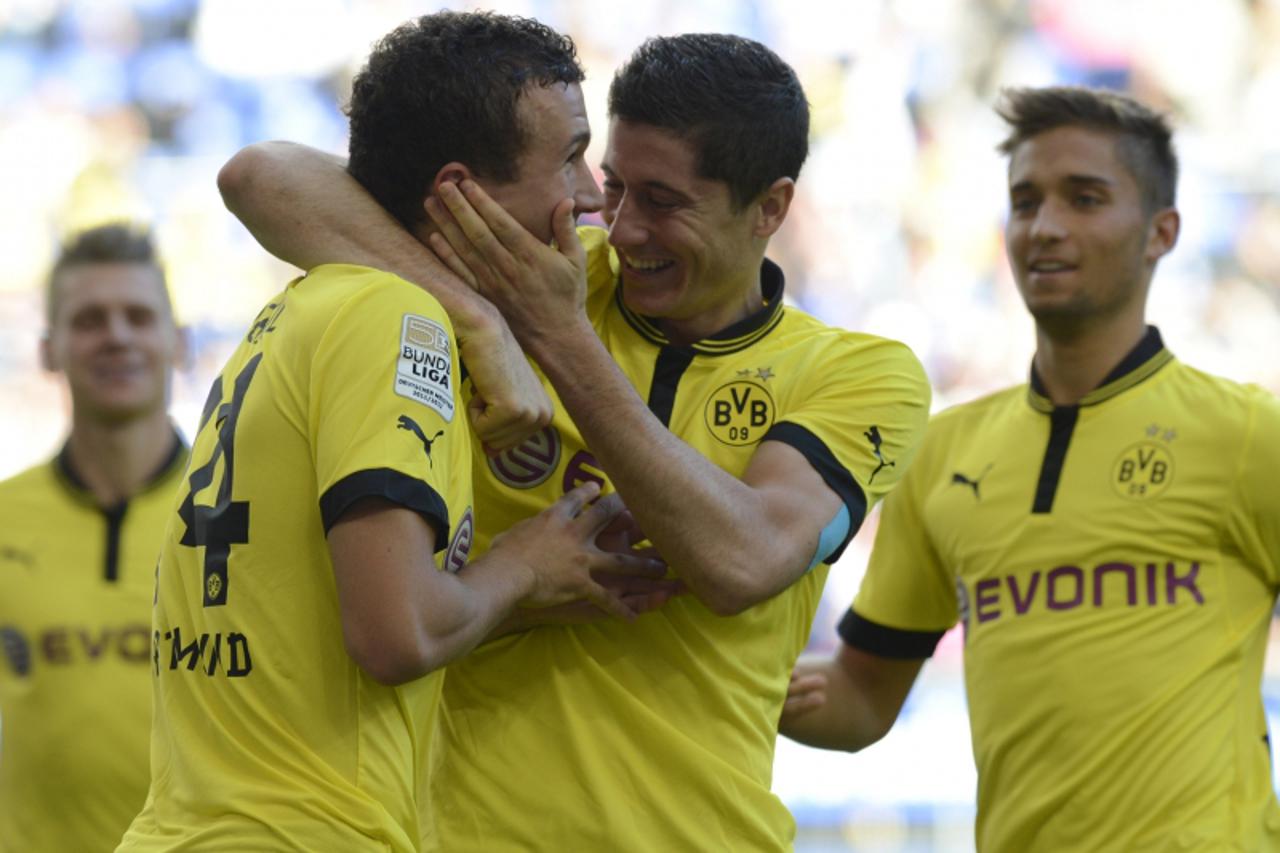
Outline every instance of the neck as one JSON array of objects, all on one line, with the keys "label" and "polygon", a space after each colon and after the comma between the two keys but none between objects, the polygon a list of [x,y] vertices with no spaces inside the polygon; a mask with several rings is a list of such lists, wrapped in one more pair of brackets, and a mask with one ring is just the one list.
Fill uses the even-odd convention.
[{"label": "neck", "polygon": [[73,422],[66,448],[70,465],[100,505],[106,507],[115,506],[137,494],[158,469],[172,451],[173,428],[167,414],[162,412],[118,424],[106,424],[73,413]]},{"label": "neck", "polygon": [[765,304],[758,272],[750,283],[740,288],[738,297],[721,303],[717,303],[687,319],[661,318],[657,324],[669,341],[675,346],[686,346],[714,335],[761,310]]},{"label": "neck", "polygon": [[1057,328],[1037,323],[1037,348],[1034,358],[1035,368],[1051,401],[1056,405],[1073,405],[1100,385],[1103,380],[1141,340],[1145,333],[1146,327],[1142,311],[1121,313],[1104,321],[1094,320],[1075,328]]}]

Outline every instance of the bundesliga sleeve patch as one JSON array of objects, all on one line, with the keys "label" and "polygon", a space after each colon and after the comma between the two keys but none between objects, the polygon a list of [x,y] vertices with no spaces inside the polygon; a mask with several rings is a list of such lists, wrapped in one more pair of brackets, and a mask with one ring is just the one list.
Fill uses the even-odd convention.
[{"label": "bundesliga sleeve patch", "polygon": [[433,409],[447,422],[452,420],[454,412],[454,397],[451,384],[451,342],[448,334],[441,324],[431,319],[407,313],[403,318],[402,333],[394,383],[395,393]]}]

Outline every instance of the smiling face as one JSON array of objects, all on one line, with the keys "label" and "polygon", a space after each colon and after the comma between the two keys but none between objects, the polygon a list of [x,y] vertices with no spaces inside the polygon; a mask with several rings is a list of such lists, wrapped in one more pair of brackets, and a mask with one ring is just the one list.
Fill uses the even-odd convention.
[{"label": "smiling face", "polygon": [[59,272],[52,292],[54,304],[47,335],[42,344],[44,362],[49,369],[65,373],[76,415],[104,423],[121,423],[165,411],[171,372],[182,351],[181,335],[175,324],[159,270],[147,264],[116,262],[73,265]]},{"label": "smiling face", "polygon": [[517,109],[521,112],[521,126],[525,129],[526,143],[518,159],[515,181],[501,184],[477,175],[476,181],[523,226],[542,241],[549,243],[552,237],[551,214],[556,205],[567,196],[575,200],[575,216],[600,210],[603,196],[585,160],[585,155],[590,139],[590,130],[582,94],[578,84],[557,84],[547,86],[531,85],[520,98]]},{"label": "smiling face", "polygon": [[654,126],[613,119],[603,165],[605,197],[604,218],[609,227],[609,242],[617,250],[622,270],[623,298],[634,312],[661,319],[667,335],[687,341],[709,336],[761,308],[759,269],[768,235],[777,224],[770,223],[767,234],[762,232],[759,204],[748,204],[743,211],[734,211],[728,184],[698,176],[694,145],[672,133]]},{"label": "smiling face", "polygon": [[1009,168],[1010,213],[1006,228],[1006,248],[1013,273],[1026,306],[1041,327],[1077,327],[1083,322],[1143,313],[1148,285],[1157,260],[1171,249],[1177,234],[1177,213],[1170,208],[1147,214],[1136,178],[1121,160],[1115,135],[1076,126],[1063,126],[1035,135],[1013,150]]}]

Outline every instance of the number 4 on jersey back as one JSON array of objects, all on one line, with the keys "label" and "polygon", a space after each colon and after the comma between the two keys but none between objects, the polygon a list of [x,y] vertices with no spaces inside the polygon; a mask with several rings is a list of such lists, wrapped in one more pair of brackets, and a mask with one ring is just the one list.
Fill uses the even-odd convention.
[{"label": "number 4 on jersey back", "polygon": [[[223,402],[223,379],[220,375],[214,382],[205,406],[198,433],[202,433],[212,423],[218,437],[209,459],[189,475],[188,491],[179,508],[179,516],[187,527],[179,543],[185,546],[205,548],[202,583],[204,607],[226,605],[228,590],[227,566],[232,544],[247,544],[249,536],[249,502],[231,500],[234,469],[234,435],[244,397],[263,356],[259,353],[248,362],[235,379],[231,401]],[[195,505],[195,495],[210,485],[220,458],[226,458],[213,506]]]}]

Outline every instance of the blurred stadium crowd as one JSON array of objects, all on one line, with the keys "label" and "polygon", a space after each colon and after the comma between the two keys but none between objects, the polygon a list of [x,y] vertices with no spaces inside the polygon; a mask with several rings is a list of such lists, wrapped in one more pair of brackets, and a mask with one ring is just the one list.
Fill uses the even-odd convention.
[{"label": "blurred stadium crowd", "polygon": [[[588,160],[597,164],[605,130],[604,99],[612,68],[647,35],[688,31],[732,31],[766,42],[797,68],[814,107],[814,138],[792,217],[771,251],[787,271],[791,300],[827,321],[906,340],[926,364],[940,408],[1024,378],[1032,348],[1031,330],[1003,259],[1004,163],[994,150],[1002,129],[989,109],[1000,86],[1077,83],[1123,89],[1174,116],[1184,170],[1180,185],[1183,237],[1156,277],[1150,311],[1174,352],[1193,365],[1280,391],[1280,110],[1280,0],[658,0],[606,4],[588,0],[496,0],[478,7],[536,17],[574,36],[589,75],[584,90],[597,138]],[[155,224],[181,321],[192,326],[196,362],[177,381],[174,412],[189,435],[209,381],[257,308],[294,273],[265,255],[223,208],[214,185],[218,168],[240,145],[283,137],[339,152],[345,150],[344,103],[351,78],[373,40],[403,20],[443,4],[386,0],[0,0],[0,355],[0,477],[51,453],[63,434],[65,415],[57,386],[37,369],[43,276],[65,231],[123,217]],[[951,802],[963,818],[971,812],[972,772],[957,676],[959,645],[948,640],[914,704],[941,714],[915,726],[908,715],[885,744],[856,759],[780,747],[777,783],[804,825],[841,825],[855,802],[896,810],[894,820],[910,824],[912,803]],[[833,642],[833,625],[852,597],[875,527],[870,521],[833,575],[814,640]],[[887,781],[888,766],[907,760],[917,768]],[[1280,712],[1279,688],[1270,691],[1273,720]],[[877,840],[863,835],[859,849],[876,849]]]}]

